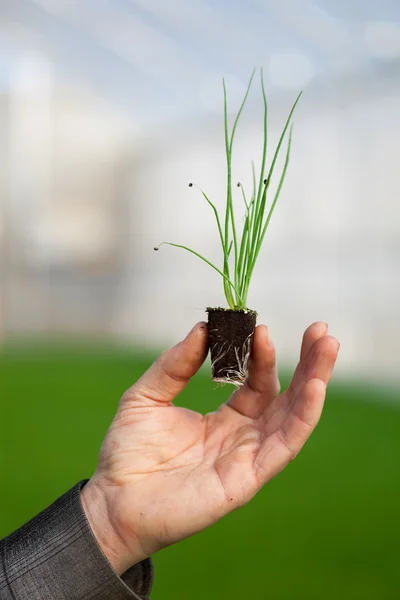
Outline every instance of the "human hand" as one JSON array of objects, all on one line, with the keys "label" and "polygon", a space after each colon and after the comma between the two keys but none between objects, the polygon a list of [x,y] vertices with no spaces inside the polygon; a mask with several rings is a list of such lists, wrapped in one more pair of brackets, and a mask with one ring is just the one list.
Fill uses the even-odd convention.
[{"label": "human hand", "polygon": [[288,390],[279,395],[279,385],[275,361],[275,352],[266,327],[261,325],[256,328],[248,380],[218,410],[205,416],[184,408],[174,406],[172,402],[204,362],[208,348],[206,323],[199,323],[182,342],[162,354],[143,376],[123,395],[116,415],[103,442],[97,469],[82,491],[82,503],[95,536],[112,565],[119,574],[162,548],[185,538],[207,527],[229,512],[247,503],[261,487],[278,473],[298,454],[319,420],[324,403],[326,388],[336,360],[339,347],[338,341],[327,334],[327,326],[321,322],[311,325],[304,334],[299,362]]}]

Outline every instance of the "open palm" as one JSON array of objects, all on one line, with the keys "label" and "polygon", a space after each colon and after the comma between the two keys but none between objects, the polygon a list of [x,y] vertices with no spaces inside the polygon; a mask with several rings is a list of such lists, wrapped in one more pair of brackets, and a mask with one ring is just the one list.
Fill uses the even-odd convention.
[{"label": "open palm", "polygon": [[244,386],[237,390],[217,411],[204,416],[193,411],[175,406],[171,403],[203,363],[207,352],[207,327],[201,322],[191,332],[185,340],[162,355],[132,388],[122,397],[118,411],[103,443],[98,468],[88,486],[87,494],[102,493],[111,530],[123,550],[119,554],[118,570],[122,572],[132,564],[162,548],[207,527],[227,513],[249,501],[259,489],[297,455],[317,423],[322,410],[327,385],[336,359],[339,346],[338,341],[327,335],[327,325],[315,322],[304,334],[299,363],[289,389],[280,395],[275,359],[275,352],[266,327],[260,325],[256,330],[249,376]]}]

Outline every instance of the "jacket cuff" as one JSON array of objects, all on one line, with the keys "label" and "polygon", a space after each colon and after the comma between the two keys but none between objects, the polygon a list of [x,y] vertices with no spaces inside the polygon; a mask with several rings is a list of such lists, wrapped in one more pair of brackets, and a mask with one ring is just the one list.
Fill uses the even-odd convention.
[{"label": "jacket cuff", "polygon": [[151,560],[147,559],[128,570],[119,578],[101,549],[90,527],[82,506],[80,493],[87,480],[80,482],[50,506],[18,530],[0,542],[0,598],[16,598],[23,600],[145,600],[151,589],[153,578],[153,569]]}]

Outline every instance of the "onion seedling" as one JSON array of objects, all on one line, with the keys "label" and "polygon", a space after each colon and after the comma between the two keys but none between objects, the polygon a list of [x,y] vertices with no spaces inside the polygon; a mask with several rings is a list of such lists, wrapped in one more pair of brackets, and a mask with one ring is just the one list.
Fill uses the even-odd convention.
[{"label": "onion seedling", "polygon": [[[201,188],[198,188],[214,214],[222,250],[222,264],[221,268],[194,250],[186,246],[170,242],[161,242],[165,244],[186,250],[205,262],[221,276],[228,308],[207,308],[213,381],[242,385],[246,379],[256,321],[257,313],[247,307],[248,293],[254,269],[273,213],[283,186],[289,164],[293,130],[292,117],[302,93],[298,95],[291,109],[273,154],[269,167],[267,169],[268,107],[262,68],[261,71],[261,87],[264,111],[263,126],[263,145],[260,170],[258,174],[252,161],[252,190],[250,195],[246,194],[244,187],[241,183],[237,183],[245,208],[245,215],[241,232],[238,231],[238,221],[233,204],[233,187],[232,162],[233,144],[237,127],[254,79],[255,69],[252,74],[243,99],[231,130],[228,123],[227,93],[225,81],[223,78],[224,110],[224,129],[227,175],[227,186],[226,201],[223,222],[215,205]],[[285,157],[275,191],[269,203],[270,186],[285,137],[287,141]]]}]

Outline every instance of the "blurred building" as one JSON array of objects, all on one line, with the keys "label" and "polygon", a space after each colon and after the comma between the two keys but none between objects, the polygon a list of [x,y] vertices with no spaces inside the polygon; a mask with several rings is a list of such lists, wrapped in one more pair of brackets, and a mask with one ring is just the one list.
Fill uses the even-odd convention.
[{"label": "blurred building", "polygon": [[6,134],[3,138],[2,183],[2,326],[8,334],[21,334],[63,332],[67,333],[109,331],[115,302],[115,291],[121,278],[121,269],[128,232],[127,223],[127,197],[123,190],[126,173],[126,151],[123,125],[113,109],[91,90],[58,82],[53,75],[50,64],[42,57],[30,55],[15,65],[7,92],[2,97],[1,116]]}]

